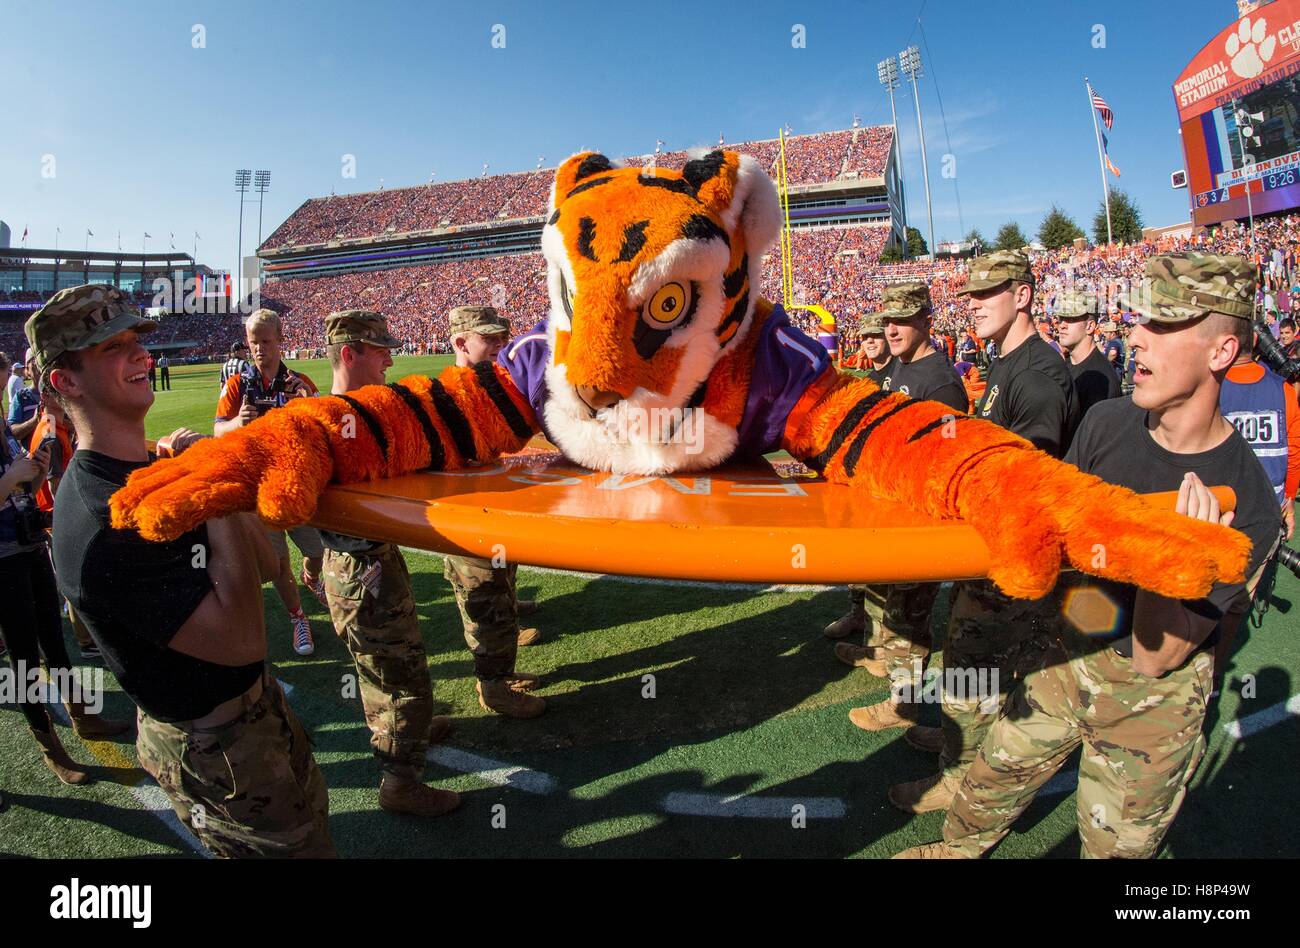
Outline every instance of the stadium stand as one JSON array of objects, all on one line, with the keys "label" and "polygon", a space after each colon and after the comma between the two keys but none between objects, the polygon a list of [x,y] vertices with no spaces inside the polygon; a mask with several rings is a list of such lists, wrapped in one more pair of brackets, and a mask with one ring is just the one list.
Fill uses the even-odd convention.
[{"label": "stadium stand", "polygon": [[[311,199],[299,207],[261,246],[263,251],[327,243],[331,241],[417,232],[477,223],[537,218],[545,213],[554,168],[371,192]],[[786,166],[789,183],[794,186],[827,182],[842,178],[882,177],[885,171],[892,131],[886,126],[787,137]],[[779,140],[767,140],[723,146],[754,156],[765,168],[774,173],[780,150]],[[679,170],[688,158],[686,150],[658,154],[656,165]],[[654,155],[625,156],[628,165],[646,166]]]}]

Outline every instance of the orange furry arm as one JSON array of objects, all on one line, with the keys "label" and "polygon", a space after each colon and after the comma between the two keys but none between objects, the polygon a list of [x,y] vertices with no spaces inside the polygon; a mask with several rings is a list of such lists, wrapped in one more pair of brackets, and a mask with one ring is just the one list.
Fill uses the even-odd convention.
[{"label": "orange furry arm", "polygon": [[506,372],[491,363],[469,368],[448,367],[437,379],[413,375],[393,384],[368,386],[342,396],[297,399],[223,438],[201,440],[178,457],[160,460],[134,473],[110,501],[113,527],[137,529],[148,540],[171,540],[204,521],[239,511],[256,510],[271,527],[288,527],[306,522],[314,514],[319,496],[330,482],[347,483],[403,474],[422,469],[448,470],[482,463],[523,446],[538,427],[530,405]]},{"label": "orange furry arm", "polygon": [[1084,572],[1135,585],[1174,599],[1203,597],[1215,582],[1242,582],[1251,541],[1238,531],[1157,509],[1130,490],[1104,482],[1033,448],[1029,442],[989,422],[955,412],[941,403],[920,401],[884,391],[870,379],[856,379],[829,371],[794,406],[782,446],[831,480],[852,485],[939,518],[964,518],[977,529],[990,549],[990,577],[1006,594],[1022,598],[1041,598],[1053,588],[1063,559]]}]

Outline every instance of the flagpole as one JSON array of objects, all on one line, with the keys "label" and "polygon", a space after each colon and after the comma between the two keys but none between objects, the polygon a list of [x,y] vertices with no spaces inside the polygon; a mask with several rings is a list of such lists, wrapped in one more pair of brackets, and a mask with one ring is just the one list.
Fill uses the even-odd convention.
[{"label": "flagpole", "polygon": [[1241,129],[1241,116],[1242,108],[1240,99],[1233,99],[1234,113],[1234,124],[1237,130],[1243,177],[1243,182],[1246,192],[1250,232],[1251,254],[1253,259],[1256,251],[1255,242],[1255,230],[1253,216],[1253,204],[1251,196],[1250,181],[1245,172],[1247,165],[1245,147]]},{"label": "flagpole", "polygon": [[1109,192],[1099,127],[1097,120],[1097,110],[1093,98],[1093,92],[1088,79],[1085,75],[1085,84],[1090,114],[1093,122],[1099,160],[1099,167],[1103,189],[1104,201],[1107,223],[1107,229],[1108,247],[1113,244],[1113,236],[1109,200]]}]

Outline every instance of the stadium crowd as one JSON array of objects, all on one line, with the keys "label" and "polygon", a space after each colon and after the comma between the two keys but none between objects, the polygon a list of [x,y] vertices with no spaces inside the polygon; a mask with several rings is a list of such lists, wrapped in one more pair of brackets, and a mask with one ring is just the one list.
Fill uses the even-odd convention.
[{"label": "stadium crowd", "polygon": [[[312,199],[300,206],[261,246],[266,250],[397,233],[406,233],[509,219],[535,218],[544,215],[555,168],[493,175],[447,182],[431,182],[426,185]],[[785,160],[789,183],[793,186],[831,181],[850,173],[852,177],[883,176],[892,134],[891,128],[884,126],[787,137]],[[781,148],[778,140],[767,140],[726,146],[752,156],[774,175]],[[662,167],[680,169],[688,158],[685,150],[624,157],[629,165],[644,166],[652,162]]]}]

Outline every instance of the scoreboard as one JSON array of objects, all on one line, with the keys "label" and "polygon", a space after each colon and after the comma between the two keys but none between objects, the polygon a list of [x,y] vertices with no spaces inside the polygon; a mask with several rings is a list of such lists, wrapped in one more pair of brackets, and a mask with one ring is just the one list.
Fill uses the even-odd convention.
[{"label": "scoreboard", "polygon": [[1195,56],[1172,86],[1178,111],[1193,223],[1199,226],[1300,207],[1300,0],[1273,0],[1228,25]]}]

